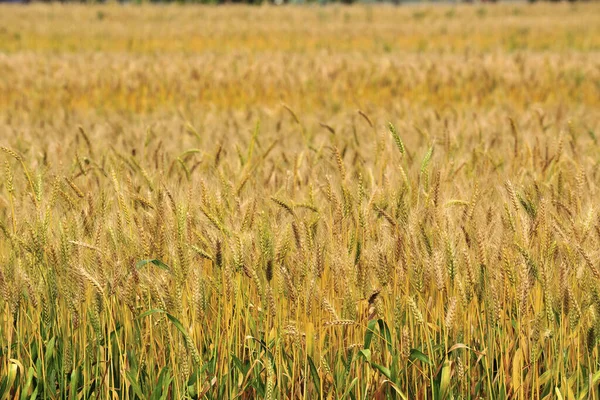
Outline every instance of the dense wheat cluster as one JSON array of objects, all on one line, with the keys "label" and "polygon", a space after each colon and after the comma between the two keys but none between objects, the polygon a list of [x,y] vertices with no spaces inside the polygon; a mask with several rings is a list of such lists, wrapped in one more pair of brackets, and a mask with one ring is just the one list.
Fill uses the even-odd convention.
[{"label": "dense wheat cluster", "polygon": [[78,6],[0,6],[0,399],[196,399],[383,399],[600,398],[600,142],[600,9],[597,4],[543,5],[508,4],[492,6],[316,7],[301,8]]}]

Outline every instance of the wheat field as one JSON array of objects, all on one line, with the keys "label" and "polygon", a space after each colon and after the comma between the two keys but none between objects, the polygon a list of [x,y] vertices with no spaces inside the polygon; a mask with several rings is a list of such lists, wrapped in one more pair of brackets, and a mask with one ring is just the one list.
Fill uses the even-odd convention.
[{"label": "wheat field", "polygon": [[0,399],[600,399],[600,4],[505,4],[489,5],[206,7],[178,5],[0,5]]}]

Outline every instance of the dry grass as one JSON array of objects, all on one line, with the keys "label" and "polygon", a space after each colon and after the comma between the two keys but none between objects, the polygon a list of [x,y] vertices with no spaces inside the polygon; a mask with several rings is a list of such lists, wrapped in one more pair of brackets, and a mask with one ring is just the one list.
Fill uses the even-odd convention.
[{"label": "dry grass", "polygon": [[597,4],[515,5],[483,7],[405,7],[249,8],[0,6],[0,120],[2,169],[0,196],[0,399],[17,398],[356,398],[599,398],[600,368],[600,214],[598,208],[600,105],[600,12]]}]

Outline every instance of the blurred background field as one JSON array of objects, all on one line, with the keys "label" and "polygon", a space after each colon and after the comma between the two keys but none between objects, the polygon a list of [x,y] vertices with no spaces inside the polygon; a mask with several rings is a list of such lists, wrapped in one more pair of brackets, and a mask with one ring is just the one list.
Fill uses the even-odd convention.
[{"label": "blurred background field", "polygon": [[552,5],[504,4],[492,6],[412,6],[249,8],[235,6],[215,7],[184,7],[175,5],[151,7],[119,6],[35,5],[28,7],[3,6],[0,16],[0,43],[2,75],[0,97],[3,114],[18,115],[20,111],[65,112],[132,112],[137,114],[210,107],[228,111],[279,107],[281,102],[332,115],[344,110],[369,107],[381,111],[414,104],[438,109],[509,107],[518,110],[535,105],[597,107],[598,55],[600,44],[598,5],[585,3]]},{"label": "blurred background field", "polygon": [[0,201],[0,399],[28,398],[351,398],[599,398],[600,366],[600,216],[597,199],[600,176],[600,5],[586,2],[553,4],[292,6],[90,5],[60,4],[0,5],[0,160],[3,164]]}]

